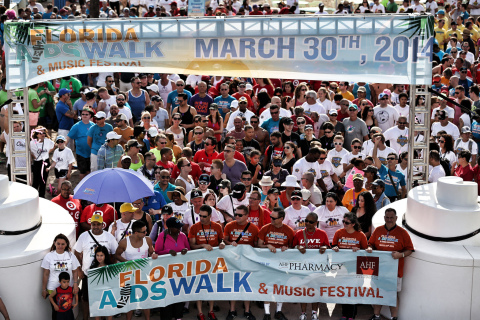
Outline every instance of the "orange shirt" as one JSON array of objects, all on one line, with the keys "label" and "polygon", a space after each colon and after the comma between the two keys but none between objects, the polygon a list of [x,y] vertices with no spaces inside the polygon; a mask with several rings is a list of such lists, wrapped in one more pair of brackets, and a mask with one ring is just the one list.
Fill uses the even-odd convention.
[{"label": "orange shirt", "polygon": [[127,128],[123,130],[122,129],[118,127],[114,128],[114,132],[122,136],[122,137],[125,141],[120,143],[122,146],[123,147],[125,146],[126,142],[128,142],[134,134],[134,131],[132,127],[127,126]]},{"label": "orange shirt", "polygon": [[199,222],[195,223],[190,229],[188,235],[189,238],[195,238],[197,245],[205,244],[209,244],[213,247],[218,246],[220,242],[223,238],[223,233],[221,225],[217,223],[212,221],[209,225],[203,225]]},{"label": "orange shirt", "polygon": [[364,188],[362,188],[360,192],[354,192],[354,188],[350,188],[352,189],[347,190],[342,200],[342,202],[343,206],[347,208],[350,212],[355,205],[358,197],[358,196],[361,192],[368,191]]},{"label": "orange shirt", "polygon": [[[407,231],[401,227],[395,226],[392,230],[388,231],[385,226],[380,226],[375,229],[372,235],[369,240],[369,245],[371,245],[373,249],[381,251],[396,251],[401,252],[407,250],[414,251],[414,247],[410,237]],[[398,277],[403,277],[404,258],[399,258],[399,264]]]},{"label": "orange shirt", "polygon": [[361,231],[355,231],[351,234],[347,232],[344,228],[343,228],[336,231],[332,243],[333,246],[337,246],[341,249],[351,249],[353,248],[366,249],[368,245],[366,235]]},{"label": "orange shirt", "polygon": [[235,221],[231,221],[225,226],[224,233],[224,238],[231,242],[236,241],[241,233],[242,236],[238,244],[246,244],[254,246],[258,238],[259,229],[255,224],[251,223],[248,228],[244,233],[243,231],[248,223],[244,225],[240,225]]},{"label": "orange shirt", "polygon": [[291,247],[294,236],[294,232],[292,228],[284,224],[279,228],[274,227],[271,223],[262,227],[258,235],[258,238],[264,241],[265,246],[269,244],[276,248],[280,248],[284,246]]}]

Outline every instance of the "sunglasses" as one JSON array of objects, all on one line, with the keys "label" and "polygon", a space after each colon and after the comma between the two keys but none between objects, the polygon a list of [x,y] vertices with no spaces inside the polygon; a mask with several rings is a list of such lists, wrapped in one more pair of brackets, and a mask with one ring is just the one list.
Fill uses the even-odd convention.
[{"label": "sunglasses", "polygon": [[271,115],[274,115],[279,114],[279,111],[275,112],[271,112]]},{"label": "sunglasses", "polygon": [[91,114],[82,114],[82,116],[89,116]]},{"label": "sunglasses", "polygon": [[388,157],[387,160],[396,160],[396,158],[394,157]]},{"label": "sunglasses", "polygon": [[247,104],[247,102],[241,102],[238,104]]},{"label": "sunglasses", "polygon": [[291,149],[291,147],[287,146],[285,146],[284,149]]},{"label": "sunglasses", "polygon": [[275,162],[274,161],[273,166],[278,167],[279,167],[283,164],[280,162]]},{"label": "sunglasses", "polygon": [[178,84],[175,85],[177,86],[184,86],[184,84],[180,83]]},{"label": "sunglasses", "polygon": [[319,160],[326,160],[326,157],[322,157],[324,158],[319,158]]},{"label": "sunglasses", "polygon": [[344,144],[340,142],[334,142],[334,145],[340,145],[340,146]]},{"label": "sunglasses", "polygon": [[325,131],[324,130],[325,134],[329,134],[333,132],[329,130],[330,131]]},{"label": "sunglasses", "polygon": [[115,81],[107,81],[107,83],[113,83]]},{"label": "sunglasses", "polygon": [[241,178],[242,181],[250,181],[253,179],[251,178]]},{"label": "sunglasses", "polygon": [[299,201],[302,199],[298,197],[293,198],[292,196],[291,200],[294,201]]},{"label": "sunglasses", "polygon": [[189,163],[183,166],[184,167],[190,167],[191,165],[191,163]]},{"label": "sunglasses", "polygon": [[251,124],[257,124],[259,122],[257,121],[250,121]]},{"label": "sunglasses", "polygon": [[297,122],[297,125],[302,125],[306,123],[305,121],[300,121],[302,122]]},{"label": "sunglasses", "polygon": [[397,122],[397,123],[402,125],[407,124],[407,122]]},{"label": "sunglasses", "polygon": [[242,217],[246,215],[247,214],[237,214],[237,213],[233,215],[236,217]]},{"label": "sunglasses", "polygon": [[280,217],[275,217],[277,218],[270,216],[271,220],[274,221],[280,219],[282,218]]},{"label": "sunglasses", "polygon": [[439,140],[439,143],[445,143],[445,140]]},{"label": "sunglasses", "polygon": [[173,118],[173,120],[177,120],[178,121],[182,119],[180,118]]},{"label": "sunglasses", "polygon": [[199,182],[199,185],[208,185],[208,182],[202,181],[203,182]]},{"label": "sunglasses", "polygon": [[125,101],[125,99],[115,99],[118,101]]},{"label": "sunglasses", "polygon": [[185,101],[183,100],[179,100],[177,99],[178,104],[179,103],[183,103]]},{"label": "sunglasses", "polygon": [[142,117],[142,119],[152,119],[149,117]]},{"label": "sunglasses", "polygon": [[205,215],[199,215],[200,218],[208,218],[208,215],[203,216]]},{"label": "sunglasses", "polygon": [[342,223],[345,225],[349,225],[353,223],[351,222],[347,222],[349,221],[342,220]]},{"label": "sunglasses", "polygon": [[202,132],[196,132],[193,134],[198,135],[200,135],[204,133]]},{"label": "sunglasses", "polygon": [[169,176],[161,176],[162,179],[168,179],[171,177]]},{"label": "sunglasses", "polygon": [[455,92],[455,94],[460,94],[460,92]]},{"label": "sunglasses", "polygon": [[354,146],[351,148],[360,150],[362,147],[363,146]]},{"label": "sunglasses", "polygon": [[224,153],[229,153],[234,151],[232,150],[226,150],[228,149],[224,150]]}]

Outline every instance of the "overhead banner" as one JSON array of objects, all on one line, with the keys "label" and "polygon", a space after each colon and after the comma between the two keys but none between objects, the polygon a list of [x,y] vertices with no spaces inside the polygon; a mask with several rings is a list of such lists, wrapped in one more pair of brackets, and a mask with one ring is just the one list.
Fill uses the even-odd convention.
[{"label": "overhead banner", "polygon": [[221,251],[217,248],[210,252],[203,250],[190,251],[186,255],[162,256],[155,260],[149,258],[130,261],[88,271],[90,316],[106,316],[126,312],[130,310],[156,308],[179,302],[203,300],[229,300],[270,301],[300,303],[314,302],[387,305],[396,306],[398,260],[393,259],[390,252],[375,251],[371,255],[362,250],[355,253],[349,250],[337,252],[330,250],[321,255],[317,250],[308,250],[304,255],[295,249],[274,253],[266,249],[257,249],[244,245],[234,247],[229,246]]},{"label": "overhead banner", "polygon": [[269,17],[195,18],[176,18],[117,20],[92,20],[21,22],[6,22],[5,28],[6,62],[9,89],[27,86],[48,80],[74,74],[105,72],[147,72],[297,79],[418,84],[431,84],[431,63],[433,40],[433,15],[348,15],[296,16],[290,17],[282,15]]}]

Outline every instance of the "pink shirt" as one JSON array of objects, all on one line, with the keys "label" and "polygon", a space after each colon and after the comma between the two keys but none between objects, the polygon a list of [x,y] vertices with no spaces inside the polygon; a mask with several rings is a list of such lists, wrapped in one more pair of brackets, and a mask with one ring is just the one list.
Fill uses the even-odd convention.
[{"label": "pink shirt", "polygon": [[[187,236],[182,232],[179,233],[177,240],[177,242],[167,233],[166,239],[164,234],[168,229],[160,233],[155,244],[155,251],[158,255],[162,255],[167,254],[172,250],[177,252],[181,252],[185,247],[187,250],[191,250]],[[165,243],[163,242],[165,238]]]}]

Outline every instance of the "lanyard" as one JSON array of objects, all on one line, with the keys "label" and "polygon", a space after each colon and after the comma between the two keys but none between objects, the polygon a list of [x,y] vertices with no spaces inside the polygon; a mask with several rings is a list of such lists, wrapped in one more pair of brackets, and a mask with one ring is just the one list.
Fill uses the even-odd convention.
[{"label": "lanyard", "polygon": [[[203,234],[207,242],[208,245],[209,243],[209,235],[207,238],[207,235],[204,229],[203,224],[201,224],[202,228]],[[211,230],[211,222],[210,225],[210,229],[208,230]]]}]

